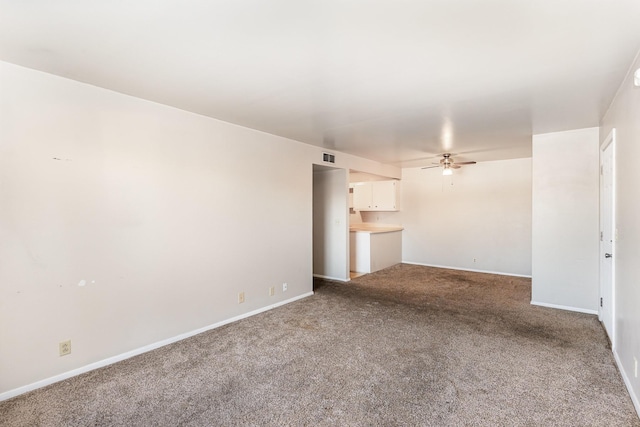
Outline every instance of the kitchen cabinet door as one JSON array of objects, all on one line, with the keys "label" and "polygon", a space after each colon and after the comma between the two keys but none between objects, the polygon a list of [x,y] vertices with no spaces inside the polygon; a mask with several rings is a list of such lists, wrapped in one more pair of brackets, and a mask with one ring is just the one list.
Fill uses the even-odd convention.
[{"label": "kitchen cabinet door", "polygon": [[375,181],[371,182],[354,183],[353,200],[353,209],[363,211],[394,211],[398,210],[397,198],[397,181]]},{"label": "kitchen cabinet door", "polygon": [[363,182],[354,184],[353,195],[353,208],[356,210],[371,210],[373,198],[372,197],[372,182]]},{"label": "kitchen cabinet door", "polygon": [[396,181],[378,181],[373,183],[372,190],[372,206],[374,210],[387,211],[392,211],[397,210],[397,200]]}]

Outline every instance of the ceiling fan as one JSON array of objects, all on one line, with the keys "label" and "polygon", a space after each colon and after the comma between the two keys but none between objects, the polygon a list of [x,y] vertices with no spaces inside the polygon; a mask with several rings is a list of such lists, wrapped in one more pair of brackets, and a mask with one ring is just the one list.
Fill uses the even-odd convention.
[{"label": "ceiling fan", "polygon": [[445,153],[441,156],[444,157],[437,163],[433,162],[437,166],[429,166],[421,168],[426,169],[439,167],[443,167],[443,175],[452,175],[452,171],[459,168],[463,165],[476,164],[476,161],[454,162],[454,160],[451,153]]}]

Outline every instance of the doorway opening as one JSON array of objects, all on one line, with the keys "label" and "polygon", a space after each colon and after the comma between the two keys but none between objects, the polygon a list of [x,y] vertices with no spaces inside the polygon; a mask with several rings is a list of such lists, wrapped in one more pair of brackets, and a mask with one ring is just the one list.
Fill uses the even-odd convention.
[{"label": "doorway opening", "polygon": [[349,282],[349,219],[348,196],[348,170],[319,165],[313,165],[313,276],[317,277]]}]

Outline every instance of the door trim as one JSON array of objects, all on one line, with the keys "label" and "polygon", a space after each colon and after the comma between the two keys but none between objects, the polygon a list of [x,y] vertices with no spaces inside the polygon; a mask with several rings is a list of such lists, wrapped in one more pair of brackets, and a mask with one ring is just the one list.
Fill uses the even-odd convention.
[{"label": "door trim", "polygon": [[[611,317],[610,321],[611,331],[606,331],[610,338],[612,350],[615,349],[615,329],[616,287],[615,283],[616,249],[617,232],[616,225],[616,144],[616,130],[614,127],[603,141],[599,148],[600,152],[600,159],[602,159],[605,150],[611,146],[611,180],[611,206],[607,207],[603,206],[602,194],[603,190],[603,174],[599,173],[600,185],[600,198],[599,202],[600,226],[600,233],[603,229],[602,218],[603,209],[610,209],[611,217],[611,224],[612,240],[611,253],[613,257],[611,264],[611,293],[610,297],[611,305],[610,309]],[[600,239],[599,248],[599,294],[601,299],[604,295],[602,263],[604,259],[603,241]],[[598,303],[598,319],[602,321],[603,308]],[[600,166],[602,169],[602,160],[600,160]],[[603,327],[607,328],[603,322]]]}]

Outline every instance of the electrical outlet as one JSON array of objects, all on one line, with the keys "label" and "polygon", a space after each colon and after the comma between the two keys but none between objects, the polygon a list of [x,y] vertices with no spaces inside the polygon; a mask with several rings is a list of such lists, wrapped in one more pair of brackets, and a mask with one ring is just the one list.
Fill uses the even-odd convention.
[{"label": "electrical outlet", "polygon": [[59,356],[63,356],[68,355],[71,353],[71,340],[67,340],[59,343]]},{"label": "electrical outlet", "polygon": [[476,263],[476,258],[473,258],[473,262]]},{"label": "electrical outlet", "polygon": [[244,292],[240,292],[238,295],[238,303],[240,304],[245,302],[245,296]]},{"label": "electrical outlet", "polygon": [[283,283],[282,286],[283,293],[284,292],[288,290],[288,285],[287,283]]},{"label": "electrical outlet", "polygon": [[269,296],[274,296],[275,294],[275,287],[273,286],[269,288]]},{"label": "electrical outlet", "polygon": [[638,376],[638,362],[636,357],[634,355],[634,377],[637,378]]}]

